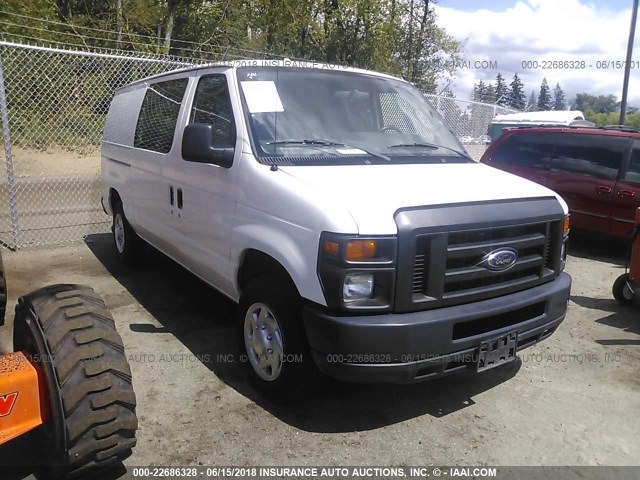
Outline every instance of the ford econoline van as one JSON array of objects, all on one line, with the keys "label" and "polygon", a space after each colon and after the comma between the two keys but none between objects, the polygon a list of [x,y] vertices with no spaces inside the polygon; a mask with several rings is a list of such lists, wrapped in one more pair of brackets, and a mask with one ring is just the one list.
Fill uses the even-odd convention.
[{"label": "ford econoline van", "polygon": [[140,241],[146,241],[239,304],[237,330],[244,360],[255,383],[265,392],[281,397],[305,384],[309,372],[317,370],[348,381],[411,383],[467,369],[481,372],[514,360],[518,351],[550,336],[565,318],[571,280],[564,270],[569,223],[567,206],[560,196],[535,183],[473,161],[422,94],[408,82],[386,75],[330,65],[258,60],[185,69],[138,81],[116,91],[107,117],[102,147],[103,207],[112,217],[115,249],[125,262],[135,259]]}]

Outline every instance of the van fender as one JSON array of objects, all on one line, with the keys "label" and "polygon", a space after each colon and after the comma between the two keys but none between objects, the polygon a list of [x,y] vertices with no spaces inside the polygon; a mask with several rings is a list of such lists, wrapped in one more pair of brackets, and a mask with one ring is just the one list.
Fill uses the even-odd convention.
[{"label": "van fender", "polygon": [[231,254],[233,258],[237,259],[235,271],[235,285],[237,298],[240,297],[241,287],[238,281],[238,274],[247,251],[254,250],[269,256],[282,266],[293,282],[301,297],[322,305],[327,305],[324,296],[317,272],[317,255],[319,238],[311,231],[302,227],[289,224],[287,229],[283,229],[281,223],[271,226],[262,224],[252,224],[239,227],[235,231]]}]

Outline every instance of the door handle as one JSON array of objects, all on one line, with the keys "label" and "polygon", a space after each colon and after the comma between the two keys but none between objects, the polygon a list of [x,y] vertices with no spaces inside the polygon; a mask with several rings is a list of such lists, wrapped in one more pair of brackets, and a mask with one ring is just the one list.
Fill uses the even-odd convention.
[{"label": "door handle", "polygon": [[183,205],[183,193],[181,188],[177,189],[177,207],[180,209],[182,209]]},{"label": "door handle", "polygon": [[171,186],[169,187],[170,199],[170,205],[173,206],[174,204],[174,190],[173,186]]},{"label": "door handle", "polygon": [[612,188],[611,187],[603,186],[598,186],[596,189],[596,190],[599,195],[602,195],[611,194],[612,190]]},{"label": "door handle", "polygon": [[623,197],[627,197],[631,198],[635,197],[636,193],[636,192],[629,190],[618,190],[617,193],[618,196]]}]

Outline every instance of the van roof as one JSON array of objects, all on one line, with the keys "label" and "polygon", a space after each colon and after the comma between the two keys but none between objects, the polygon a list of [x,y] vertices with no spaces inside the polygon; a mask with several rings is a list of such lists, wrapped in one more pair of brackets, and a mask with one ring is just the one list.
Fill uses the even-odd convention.
[{"label": "van roof", "polygon": [[584,114],[580,111],[574,110],[564,110],[560,111],[548,111],[526,112],[511,114],[506,114],[496,115],[491,123],[531,123],[540,124],[544,123],[555,124],[568,124],[576,120],[585,120]]},{"label": "van roof", "polygon": [[164,77],[176,74],[206,69],[223,67],[235,69],[245,67],[265,68],[269,67],[298,68],[316,69],[334,71],[343,71],[356,73],[402,81],[408,83],[406,80],[391,75],[353,67],[348,67],[339,65],[308,60],[290,59],[286,58],[281,60],[271,59],[252,59],[221,61],[195,65],[185,67],[143,78],[130,83],[116,89],[117,91]]}]

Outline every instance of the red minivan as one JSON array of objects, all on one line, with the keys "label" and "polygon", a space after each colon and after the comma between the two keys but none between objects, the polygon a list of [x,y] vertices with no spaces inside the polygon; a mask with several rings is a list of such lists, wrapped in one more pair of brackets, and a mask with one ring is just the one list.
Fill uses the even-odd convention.
[{"label": "red minivan", "polygon": [[548,187],[561,195],[568,204],[571,214],[571,224],[573,228],[629,238],[634,223],[635,209],[640,206],[640,131],[634,129],[613,127],[598,128],[541,126],[505,129],[503,134],[493,142],[481,158],[481,162],[526,178]]}]

